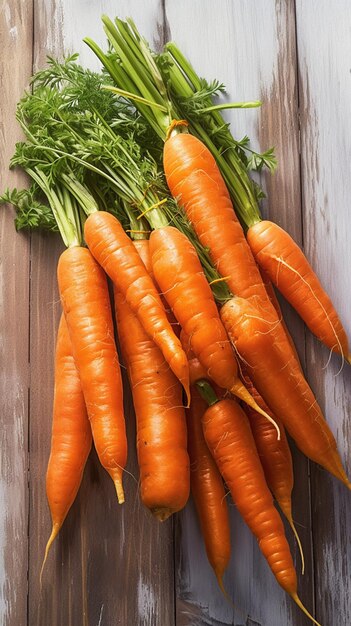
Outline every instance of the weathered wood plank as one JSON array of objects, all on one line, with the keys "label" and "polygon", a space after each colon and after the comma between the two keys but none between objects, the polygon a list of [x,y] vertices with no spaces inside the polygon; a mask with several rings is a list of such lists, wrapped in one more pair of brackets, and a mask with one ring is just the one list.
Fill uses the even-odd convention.
[{"label": "weathered wood plank", "polygon": [[[254,146],[265,148],[275,145],[280,167],[274,176],[267,175],[263,181],[269,197],[263,204],[264,213],[290,231],[297,241],[301,241],[301,214],[298,139],[298,123],[294,3],[239,1],[232,0],[214,4],[210,1],[178,2],[165,1],[168,36],[177,42],[199,73],[208,79],[217,78],[225,83],[228,89],[228,101],[260,99],[264,102],[261,112],[251,110],[231,112],[227,117],[237,138],[249,133]],[[179,599],[177,605],[177,624],[239,624],[256,622],[264,626],[307,625],[308,621],[278,587],[260,555],[256,544],[232,505],[233,557],[225,579],[225,585],[239,610],[233,611],[223,598],[207,563],[203,547],[198,536],[199,531],[192,507],[183,513],[179,532],[177,586]],[[298,582],[302,597],[309,608],[313,604],[307,463],[295,450],[295,482],[294,515],[305,548],[307,564],[305,577]],[[285,306],[285,314],[302,356],[304,351],[304,328],[289,308]],[[292,540],[297,568],[301,565]]]},{"label": "weathered wood plank", "polygon": [[[0,623],[4,626],[25,626],[27,622],[27,577],[28,555],[27,520],[28,508],[28,480],[27,476],[28,452],[28,333],[29,307],[29,242],[26,236],[16,234],[13,221],[14,213],[7,207],[1,207],[0,218],[0,412],[1,418],[0,441]],[[14,151],[15,142],[23,138],[14,117],[16,103],[31,76],[32,3],[11,2],[1,1],[0,6],[0,38],[1,44],[0,67],[0,169],[1,193],[8,186],[19,186],[25,183],[24,175],[8,172],[9,160]]]},{"label": "weathered wood plank", "polygon": [[[351,97],[350,63],[351,49],[351,14],[349,1],[341,0],[332,4],[324,0],[305,3],[299,0],[296,5],[297,14],[300,87],[304,238],[305,251],[333,300],[350,337],[351,280],[350,271],[351,258],[349,233],[351,184],[349,172],[351,148],[350,117],[349,113]],[[350,572],[351,542],[349,530],[351,522],[351,498],[347,490],[319,469],[314,467],[312,477],[313,527],[316,579],[316,613],[322,624],[347,624],[351,622],[351,589]],[[340,372],[340,358],[334,355],[328,360],[329,354],[327,349],[319,345],[315,339],[308,335],[307,350],[307,364],[309,378],[338,442],[341,455],[349,474],[351,470],[350,455],[351,398],[350,373],[346,364]]]},{"label": "weathered wood plank", "polygon": [[[137,625],[172,625],[174,621],[174,602],[172,521],[160,526],[141,505],[138,495],[138,473],[134,446],[135,436],[134,417],[131,405],[130,392],[126,392],[126,413],[129,443],[129,457],[125,482],[126,503],[120,508],[117,503],[112,481],[100,466],[95,453],[89,460],[81,490],[48,560],[41,597],[38,585],[38,575],[45,544],[50,528],[50,519],[45,496],[45,470],[49,453],[53,375],[54,340],[59,314],[59,308],[55,274],[57,258],[61,248],[57,238],[37,236],[33,239],[32,253],[31,328],[31,363],[32,373],[31,406],[31,485],[29,606],[31,623],[54,626],[130,624]],[[143,3],[139,1],[86,3],[62,0],[56,3],[43,1],[36,3],[35,18],[35,68],[45,63],[45,53],[61,55],[74,51],[81,52],[81,61],[94,67],[98,66],[92,54],[80,40],[88,34],[103,43],[104,39],[100,18],[101,13],[131,15],[136,19],[142,18],[147,37],[157,40],[162,16],[158,2]]]}]

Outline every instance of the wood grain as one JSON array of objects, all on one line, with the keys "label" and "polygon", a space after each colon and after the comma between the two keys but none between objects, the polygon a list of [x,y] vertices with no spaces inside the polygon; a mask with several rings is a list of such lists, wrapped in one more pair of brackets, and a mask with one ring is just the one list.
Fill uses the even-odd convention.
[{"label": "wood grain", "polygon": [[[263,206],[264,214],[282,225],[299,241],[301,237],[301,209],[299,179],[298,120],[295,23],[294,2],[254,2],[224,1],[218,4],[214,13],[211,1],[183,3],[166,2],[166,15],[170,36],[191,60],[198,73],[209,79],[217,78],[228,87],[227,97],[229,101],[262,99],[263,105],[259,114],[256,110],[236,111],[226,114],[235,136],[241,138],[246,132],[251,137],[253,146],[264,149],[274,144],[280,167],[274,176],[268,175],[261,180],[269,195]],[[178,589],[177,622],[186,625],[196,623],[236,624],[257,622],[263,626],[306,625],[308,621],[278,587],[261,556],[255,541],[232,505],[233,557],[225,579],[226,587],[240,611],[234,611],[223,600],[207,564],[202,544],[194,538],[199,532],[193,511],[185,511],[182,517],[178,548],[179,564],[177,579]],[[295,449],[295,490],[299,495],[294,500],[294,515],[306,553],[307,567],[304,579],[299,581],[302,597],[308,607],[313,608],[313,580],[310,538],[310,512],[307,467],[307,461]],[[304,349],[304,329],[289,308],[285,306],[285,315],[303,358]],[[287,530],[298,567],[300,562],[289,530]],[[195,39],[191,35],[191,29],[195,23],[198,35]]]},{"label": "wood grain", "polygon": [[[344,324],[349,337],[351,336],[351,278],[349,269],[351,261],[349,229],[351,180],[349,174],[349,160],[351,152],[350,117],[349,113],[351,97],[351,39],[351,18],[350,3],[340,0],[334,4],[332,12],[330,2],[297,2],[297,14],[300,86],[303,205],[305,251],[333,300]],[[318,467],[312,469],[313,534],[315,550],[316,590],[316,614],[323,624],[347,624],[351,622],[350,538],[351,508],[351,495]],[[351,396],[349,367],[341,367],[340,359],[334,354],[328,363],[329,352],[309,335],[307,339],[307,369],[309,378],[337,440],[342,457],[349,474],[351,470],[350,456]]]},{"label": "wood grain", "polygon": [[[0,413],[1,417],[0,440],[0,622],[2,626],[27,625],[28,511],[27,439],[28,427],[28,365],[29,257],[29,240],[24,234],[17,235],[13,223],[14,213],[9,207],[1,207],[0,216]],[[1,194],[7,186],[22,185],[25,181],[24,176],[17,173],[8,173],[9,160],[14,151],[15,142],[23,138],[14,118],[16,103],[29,80],[32,66],[31,44],[32,40],[32,2],[0,2],[0,38],[1,44],[0,67],[0,168]]]}]

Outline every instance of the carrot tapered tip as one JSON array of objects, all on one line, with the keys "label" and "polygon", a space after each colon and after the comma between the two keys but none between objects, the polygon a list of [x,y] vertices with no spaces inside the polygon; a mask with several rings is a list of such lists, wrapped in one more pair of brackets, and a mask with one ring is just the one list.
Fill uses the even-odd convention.
[{"label": "carrot tapered tip", "polygon": [[121,478],[120,480],[119,478],[114,480],[114,483],[117,495],[118,502],[119,504],[123,504],[125,501],[124,491],[123,488]]},{"label": "carrot tapered tip", "polygon": [[290,516],[286,516],[294,535],[297,542],[300,554],[301,562],[301,571],[302,575],[304,575],[305,569],[305,563],[304,554],[301,541],[294,523],[291,514]]},{"label": "carrot tapered tip", "polygon": [[230,390],[231,393],[243,401],[257,412],[262,415],[273,425],[277,432],[277,438],[279,442],[281,436],[279,427],[273,418],[266,413],[263,409],[260,408],[244,385],[240,382],[237,382]]},{"label": "carrot tapered tip", "polygon": [[42,585],[42,577],[47,558],[52,544],[57,536],[60,530],[61,526],[62,525],[58,523],[54,523],[52,527],[52,530],[49,538],[46,545],[44,557],[40,572],[39,580],[40,584],[40,589]]},{"label": "carrot tapered tip", "polygon": [[316,626],[321,626],[321,624],[310,614],[301,601],[297,594],[298,593],[294,593],[290,594],[292,598],[299,607],[309,618]]}]

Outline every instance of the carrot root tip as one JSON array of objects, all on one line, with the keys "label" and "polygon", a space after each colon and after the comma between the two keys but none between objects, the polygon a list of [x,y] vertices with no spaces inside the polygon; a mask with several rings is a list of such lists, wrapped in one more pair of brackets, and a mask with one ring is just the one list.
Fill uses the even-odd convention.
[{"label": "carrot root tip", "polygon": [[264,410],[260,408],[244,385],[239,383],[230,389],[231,393],[236,396],[247,404],[257,412],[262,415],[273,425],[277,432],[277,440],[279,441],[281,437],[280,431],[279,427],[272,417],[267,414]]},{"label": "carrot root tip", "polygon": [[302,544],[291,514],[287,515],[285,514],[288,521],[293,532],[298,545],[299,553],[300,551],[301,565],[301,574],[304,575],[305,571],[305,562],[303,549]]},{"label": "carrot root tip", "polygon": [[308,611],[301,601],[297,594],[298,593],[293,593],[291,594],[290,594],[292,598],[299,607],[305,614],[307,616],[308,616],[311,621],[317,626],[321,626],[321,625]]},{"label": "carrot root tip", "polygon": [[39,576],[40,588],[41,590],[42,584],[42,578],[46,562],[51,546],[58,534],[61,527],[61,524],[57,523],[53,523],[52,530],[49,538],[46,545],[44,557]]},{"label": "carrot root tip", "polygon": [[123,504],[125,501],[124,491],[123,488],[122,483],[120,479],[116,479],[115,481],[114,479],[114,483],[117,495],[118,502],[119,504]]}]

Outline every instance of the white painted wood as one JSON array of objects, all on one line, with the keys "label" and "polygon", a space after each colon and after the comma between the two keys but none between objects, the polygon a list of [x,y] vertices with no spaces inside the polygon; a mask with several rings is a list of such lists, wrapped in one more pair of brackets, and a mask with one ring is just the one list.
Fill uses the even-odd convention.
[{"label": "white painted wood", "polygon": [[[351,6],[347,0],[339,0],[332,4],[326,0],[305,2],[298,0],[297,5],[298,47],[299,52],[304,235],[305,251],[333,300],[350,338],[351,334],[351,296],[350,205],[351,183],[350,171],[351,139],[350,107],[351,101]],[[313,485],[314,537],[318,558],[316,563],[317,587],[317,615],[324,624],[347,624],[351,622],[351,581],[350,576],[351,542],[349,530],[351,522],[351,496],[335,479],[326,479],[322,472],[316,470]],[[351,468],[351,394],[349,366],[345,365],[340,372],[341,359],[334,355],[328,363],[329,352],[309,336],[308,345],[308,373],[316,392],[323,400],[325,414],[338,442],[342,458],[350,476]]]},{"label": "white painted wood", "polygon": [[[27,442],[28,418],[28,378],[29,242],[23,235],[16,234],[13,221],[14,213],[7,207],[0,207],[0,432],[0,625],[5,626],[25,626],[27,622],[27,557],[28,549],[27,526],[28,513]],[[24,6],[19,1],[0,1],[0,38],[1,44],[0,69],[0,195],[9,186],[22,185],[26,177],[17,173],[10,173],[8,167],[16,142],[23,138],[14,118],[16,102],[29,80],[31,69],[32,13],[31,1]]]},{"label": "white painted wood", "polygon": [[41,48],[36,50],[36,65],[38,65],[38,54],[41,61],[44,53],[55,53],[59,55],[79,52],[81,64],[95,70],[100,69],[100,63],[90,49],[82,42],[83,38],[88,36],[92,38],[102,47],[106,49],[106,38],[101,20],[103,14],[108,15],[112,20],[117,16],[121,18],[132,17],[152,44],[159,46],[159,40],[162,35],[162,6],[160,0],[152,0],[146,3],[141,0],[116,0],[101,0],[94,2],[87,0],[80,0],[72,2],[68,0],[59,0],[55,2],[45,0],[42,4],[44,10],[39,20],[49,28],[45,29],[45,36]]}]

